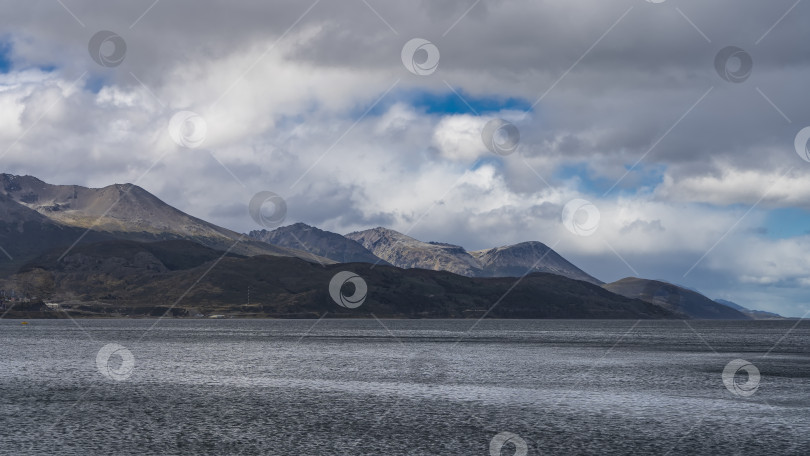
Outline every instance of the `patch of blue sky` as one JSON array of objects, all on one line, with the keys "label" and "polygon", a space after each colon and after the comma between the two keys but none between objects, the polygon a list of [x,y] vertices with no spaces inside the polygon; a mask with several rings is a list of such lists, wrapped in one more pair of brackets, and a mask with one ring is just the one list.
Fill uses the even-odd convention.
[{"label": "patch of blue sky", "polygon": [[14,45],[12,39],[8,36],[0,37],[0,74],[7,74],[13,71],[23,71],[33,69],[35,69],[45,73],[50,73],[56,71],[58,67],[52,64],[45,64],[29,65],[23,64],[21,65],[19,61],[15,62],[14,55]]},{"label": "patch of blue sky", "polygon": [[0,73],[5,74],[9,73],[13,67],[12,56],[13,48],[11,42],[2,40],[0,40]]},{"label": "patch of blue sky", "polygon": [[438,91],[434,91],[422,89],[409,89],[393,90],[372,106],[372,104],[376,99],[363,106],[355,107],[352,117],[358,118],[367,111],[369,116],[378,116],[388,111],[393,104],[403,103],[412,107],[417,111],[433,115],[446,115],[459,114],[482,115],[505,110],[527,111],[531,110],[531,102],[524,99],[506,96],[494,95],[474,96],[462,90],[455,88],[455,92],[449,89]]},{"label": "patch of blue sky", "polygon": [[806,235],[810,234],[810,211],[805,209],[792,207],[793,208],[779,208],[770,210],[766,212],[764,224],[764,234],[767,238],[774,239],[783,239]]},{"label": "patch of blue sky", "polygon": [[[558,167],[553,174],[553,178],[558,181],[569,181],[575,179],[579,180],[579,189],[582,193],[601,197],[606,192],[617,183],[618,178],[599,175],[592,169],[588,163],[577,162],[564,164]],[[640,192],[645,193],[651,191],[662,182],[666,167],[659,165],[646,166],[640,165],[631,170],[616,186],[610,193],[613,197],[624,194],[636,195]],[[629,169],[630,165],[625,168]]]},{"label": "patch of blue sky", "polygon": [[108,82],[107,78],[103,76],[96,74],[91,74],[85,79],[84,89],[93,93],[97,94]]}]

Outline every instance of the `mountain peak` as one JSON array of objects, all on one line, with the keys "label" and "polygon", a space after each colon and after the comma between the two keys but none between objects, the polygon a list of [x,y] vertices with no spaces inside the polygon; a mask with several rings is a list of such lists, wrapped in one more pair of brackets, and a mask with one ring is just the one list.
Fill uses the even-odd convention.
[{"label": "mountain peak", "polygon": [[374,228],[347,234],[346,237],[352,238],[360,236],[371,237],[385,238],[418,242],[421,242],[407,235],[392,229],[380,226]]},{"label": "mountain peak", "polygon": [[394,230],[382,227],[347,234],[346,237],[356,241],[377,256],[394,265],[405,269],[412,268],[435,270],[443,270],[466,276],[478,276],[481,269],[479,264],[461,247],[448,244],[423,242]]},{"label": "mountain peak", "polygon": [[277,228],[271,231],[263,230],[252,231],[248,234],[251,238],[274,245],[306,251],[339,262],[358,262],[389,265],[388,263],[379,258],[360,244],[339,234],[322,230],[304,223],[300,222]]},{"label": "mountain peak", "polygon": [[[51,222],[64,227],[77,228],[120,239],[139,241],[150,241],[174,239],[190,240],[221,251],[232,249],[233,253],[247,255],[264,254],[268,255],[297,256],[311,261],[313,256],[254,241],[245,241],[240,234],[189,215],[167,204],[151,193],[133,183],[113,184],[100,188],[90,188],[77,185],[52,185],[32,176],[17,176],[3,173],[0,177],[0,194],[12,201],[43,216]],[[332,262],[322,257],[319,261]]]},{"label": "mountain peak", "polygon": [[586,273],[571,263],[545,244],[538,241],[528,241],[512,245],[503,246],[484,250],[469,252],[477,260],[487,275],[496,276],[520,276],[533,272],[543,272],[561,275],[574,279],[589,282],[600,286],[602,282]]}]

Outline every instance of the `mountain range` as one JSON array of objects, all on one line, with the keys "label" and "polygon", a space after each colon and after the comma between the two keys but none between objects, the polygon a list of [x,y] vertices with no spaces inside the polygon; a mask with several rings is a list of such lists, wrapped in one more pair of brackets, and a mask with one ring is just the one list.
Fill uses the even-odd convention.
[{"label": "mountain range", "polygon": [[[188,241],[161,241],[146,243],[131,241],[108,241],[80,245],[68,256],[59,261],[59,251],[41,256],[24,266],[11,280],[27,293],[48,295],[51,303],[58,302],[61,309],[69,309],[73,315],[96,316],[186,316],[220,314],[238,316],[288,318],[318,318],[327,314],[342,317],[437,318],[465,318],[486,316],[500,318],[675,318],[672,313],[651,303],[614,294],[596,285],[551,274],[539,273],[529,275],[516,284],[515,278],[470,278],[443,271],[416,269],[409,270],[363,263],[322,265],[295,258],[262,255],[250,256],[228,254]],[[356,311],[338,306],[330,297],[328,286],[334,274],[347,268],[365,280],[369,287],[369,299]]]},{"label": "mountain range", "polygon": [[183,213],[135,184],[117,184],[97,189],[71,185],[51,185],[31,176],[0,175],[0,282],[5,302],[21,301],[16,309],[6,309],[10,316],[60,316],[57,307],[78,315],[164,315],[186,316],[219,313],[237,316],[318,317],[323,311],[345,316],[358,316],[333,304],[327,291],[330,277],[346,268],[363,277],[371,291],[363,310],[379,317],[469,317],[482,316],[510,318],[691,318],[724,319],[780,318],[779,316],[709,299],[694,291],[663,282],[629,277],[608,285],[583,271],[541,242],[534,241],[470,252],[458,245],[422,241],[383,227],[341,235],[300,223],[284,227],[241,234]]}]

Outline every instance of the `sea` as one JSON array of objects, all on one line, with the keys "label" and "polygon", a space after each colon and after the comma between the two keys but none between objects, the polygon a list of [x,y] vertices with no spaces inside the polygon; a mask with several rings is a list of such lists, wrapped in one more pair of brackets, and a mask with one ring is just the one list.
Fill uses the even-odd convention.
[{"label": "sea", "polygon": [[489,456],[646,454],[665,455],[810,455],[810,321],[451,320],[330,319],[328,315],[318,320],[204,319],[126,319],[0,320],[0,455],[438,455]]}]

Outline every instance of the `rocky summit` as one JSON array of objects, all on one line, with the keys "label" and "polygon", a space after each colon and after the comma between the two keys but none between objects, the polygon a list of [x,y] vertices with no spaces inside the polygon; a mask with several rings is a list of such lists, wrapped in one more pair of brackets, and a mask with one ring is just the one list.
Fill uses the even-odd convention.
[{"label": "rocky summit", "polygon": [[603,283],[572,264],[552,249],[540,242],[524,242],[518,244],[470,252],[460,246],[435,242],[424,242],[387,228],[378,227],[373,229],[347,234],[347,238],[355,240],[379,257],[398,267],[443,270],[470,277],[516,277],[535,272],[546,272],[599,285]]}]

